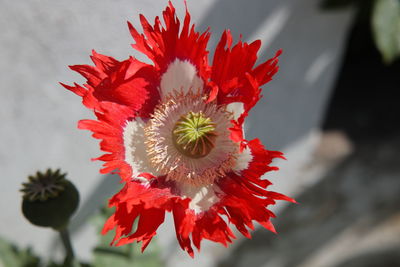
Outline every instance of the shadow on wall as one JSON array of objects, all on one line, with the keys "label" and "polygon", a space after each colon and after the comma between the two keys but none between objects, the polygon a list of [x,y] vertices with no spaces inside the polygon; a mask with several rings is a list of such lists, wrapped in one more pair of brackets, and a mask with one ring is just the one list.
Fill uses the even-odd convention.
[{"label": "shadow on wall", "polygon": [[248,139],[258,137],[271,149],[280,149],[292,143],[301,136],[305,136],[311,129],[318,128],[322,121],[327,101],[341,60],[342,50],[347,32],[353,16],[351,11],[329,13],[323,13],[319,7],[321,0],[305,0],[301,1],[293,0],[272,1],[258,0],[247,1],[235,0],[221,0],[215,2],[199,25],[198,29],[204,30],[209,26],[214,33],[209,47],[214,47],[225,29],[230,29],[236,41],[242,33],[244,41],[253,41],[260,38],[263,42],[259,56],[260,62],[272,57],[278,49],[283,49],[283,53],[280,59],[280,70],[271,83],[264,87],[264,97],[251,113],[246,122]]},{"label": "shadow on wall", "polygon": [[[197,25],[198,30],[204,30],[210,27],[213,33],[220,33],[229,28],[236,38],[241,34],[245,34],[244,39],[246,39],[255,34],[265,22],[269,18],[273,17],[274,13],[280,10],[284,9],[289,11],[294,2],[286,0],[280,1],[276,1],[254,0],[250,1],[226,0],[219,0],[221,1],[216,1],[208,11],[202,22]],[[218,36],[213,36],[209,47],[215,47]]]},{"label": "shadow on wall", "polygon": [[[97,214],[102,207],[107,204],[109,199],[122,187],[121,180],[118,175],[108,174],[110,175],[103,175],[99,177],[99,181],[100,181],[87,198],[85,202],[81,203],[79,208],[77,212],[73,217],[70,223],[69,230],[72,236],[78,234],[80,230],[84,227],[93,216]],[[55,236],[51,243],[51,248],[52,247],[59,242],[58,236]]]},{"label": "shadow on wall", "polygon": [[373,267],[400,266],[400,254],[398,248],[384,249],[379,251],[366,253],[361,255],[358,255],[351,259],[345,261],[336,267]]},{"label": "shadow on wall", "polygon": [[398,162],[400,147],[398,116],[399,110],[395,95],[398,90],[400,64],[400,60],[389,66],[384,66],[372,40],[369,25],[356,24],[351,34],[345,63],[343,67],[325,124],[326,129],[343,130],[350,136],[356,147],[356,153],[349,158],[313,187],[308,189],[295,199],[301,204],[295,206],[291,205],[280,214],[276,222],[279,235],[275,236],[262,229],[255,232],[252,240],[245,240],[234,250],[229,259],[225,259],[219,266],[240,266],[287,267],[291,266],[306,267],[334,266],[373,267],[400,266],[400,239],[400,198],[399,194],[400,182],[398,178],[400,173]]},{"label": "shadow on wall", "polygon": [[91,193],[87,199],[80,207],[77,214],[73,218],[70,225],[70,230],[72,234],[76,234],[87,221],[94,215],[98,212],[101,207],[108,203],[108,200],[122,187],[120,177],[117,175],[110,175],[103,175],[99,177],[101,181]]},{"label": "shadow on wall", "polygon": [[[356,153],[351,156],[315,185],[296,198],[300,205],[291,205],[282,212],[274,222],[277,226],[278,236],[263,229],[256,230],[252,239],[243,241],[219,266],[239,267],[244,266],[283,267],[297,266],[306,267],[329,266],[380,266],[400,266],[390,264],[386,265],[389,261],[398,263],[400,259],[398,252],[400,248],[398,237],[400,233],[400,197],[398,193],[400,168],[397,162],[400,146],[400,139],[396,138],[384,145],[380,142],[371,143],[360,147]],[[382,256],[389,255],[385,261],[369,261],[371,253]]]}]

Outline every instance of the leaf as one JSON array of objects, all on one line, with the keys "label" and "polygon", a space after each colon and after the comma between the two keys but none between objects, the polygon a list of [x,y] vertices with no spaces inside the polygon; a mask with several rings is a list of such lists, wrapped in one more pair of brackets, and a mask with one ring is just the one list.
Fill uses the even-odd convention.
[{"label": "leaf", "polygon": [[[111,266],[126,267],[158,267],[163,266],[161,262],[159,249],[156,244],[154,239],[149,245],[144,253],[141,253],[139,244],[130,244],[118,247],[112,247],[109,245],[113,237],[113,233],[110,232],[106,235],[101,235],[99,238],[99,243],[95,248],[93,252],[94,256],[92,264],[93,267],[107,267]],[[104,223],[108,217],[112,215],[112,209],[108,208],[103,208],[98,216],[94,217],[93,220],[98,229],[98,233],[100,233]]]},{"label": "leaf", "polygon": [[372,29],[376,45],[383,57],[383,60],[388,64],[394,61],[398,57],[400,56],[400,0],[376,0],[373,10],[372,19]]},{"label": "leaf", "polygon": [[20,249],[13,244],[1,238],[0,239],[0,266],[9,267],[38,267],[40,260],[36,255],[34,255],[30,248],[26,249]]}]

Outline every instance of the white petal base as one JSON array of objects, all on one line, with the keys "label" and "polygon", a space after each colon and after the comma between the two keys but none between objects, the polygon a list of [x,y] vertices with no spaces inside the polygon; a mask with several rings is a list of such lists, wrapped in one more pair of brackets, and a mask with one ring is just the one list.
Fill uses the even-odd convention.
[{"label": "white petal base", "polygon": [[182,197],[186,197],[191,199],[191,202],[189,204],[189,208],[195,211],[196,214],[206,211],[213,205],[219,201],[219,197],[217,196],[216,192],[220,192],[220,190],[217,186],[213,184],[205,186],[194,186],[184,183],[180,187],[180,193]]},{"label": "white petal base", "polygon": [[129,121],[128,120],[124,128],[123,134],[125,153],[125,161],[131,166],[133,173],[134,178],[143,181],[148,181],[144,178],[137,175],[144,172],[154,174],[152,175],[157,175],[158,172],[153,168],[151,166],[149,162],[146,150],[144,128],[145,124],[139,117],[135,120]]},{"label": "white petal base", "polygon": [[235,102],[228,104],[226,107],[227,111],[232,112],[233,114],[233,119],[236,120],[244,113],[244,104],[241,102]]},{"label": "white petal base", "polygon": [[196,68],[193,64],[188,61],[184,61],[177,59],[169,65],[165,73],[161,76],[160,91],[162,98],[164,98],[175,90],[181,91],[186,93],[190,90],[196,91],[203,88],[203,82],[201,78],[197,74]]},{"label": "white petal base", "polygon": [[239,172],[248,168],[250,162],[252,161],[253,157],[251,153],[251,151],[249,147],[246,147],[242,152],[237,154],[236,162],[232,169],[236,172],[239,173]]}]

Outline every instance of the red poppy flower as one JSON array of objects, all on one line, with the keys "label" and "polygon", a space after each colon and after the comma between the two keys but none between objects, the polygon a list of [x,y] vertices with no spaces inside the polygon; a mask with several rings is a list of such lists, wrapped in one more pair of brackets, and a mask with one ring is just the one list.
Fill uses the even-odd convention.
[{"label": "red poppy flower", "polygon": [[[270,219],[274,214],[267,208],[278,200],[295,201],[281,194],[267,190],[270,182],[262,178],[263,173],[279,169],[270,165],[274,158],[284,158],[281,152],[266,150],[258,139],[249,141],[244,138],[242,125],[249,111],[260,98],[261,86],[271,80],[277,69],[279,50],[275,57],[255,67],[261,41],[256,41],[249,44],[241,41],[233,46],[230,31],[224,32],[216,48],[212,64],[208,63],[207,43],[211,34],[207,31],[201,34],[195,31],[187,9],[182,28],[176,16],[174,6],[170,3],[163,13],[164,27],[157,16],[152,27],[143,15],[139,17],[145,33],[141,34],[128,22],[129,28],[135,41],[134,48],[143,53],[151,60],[152,64],[143,63],[132,57],[122,61],[93,52],[92,59],[95,66],[77,65],[70,67],[88,79],[85,85],[63,86],[82,97],[84,106],[94,110],[97,120],[81,120],[78,127],[92,131],[94,138],[101,139],[100,148],[107,153],[96,159],[105,161],[101,174],[117,170],[125,184],[124,188],[110,200],[110,205],[116,208],[115,213],[106,221],[103,232],[116,229],[112,244],[121,245],[135,241],[142,242],[142,251],[146,248],[168,211],[173,214],[177,238],[181,247],[193,256],[192,244],[200,250],[201,239],[206,239],[226,245],[236,238],[228,225],[233,224],[245,237],[250,237],[249,229],[254,229],[253,220],[275,233]],[[137,228],[132,232],[133,223],[138,218]]]}]

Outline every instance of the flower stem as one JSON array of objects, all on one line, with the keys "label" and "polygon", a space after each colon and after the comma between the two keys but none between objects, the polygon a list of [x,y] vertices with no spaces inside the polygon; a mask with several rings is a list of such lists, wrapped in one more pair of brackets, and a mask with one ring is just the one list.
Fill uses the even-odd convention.
[{"label": "flower stem", "polygon": [[133,260],[134,256],[134,252],[133,250],[134,248],[132,243],[130,243],[127,245],[128,249],[128,256],[130,260]]},{"label": "flower stem", "polygon": [[63,228],[59,230],[62,242],[66,251],[66,255],[64,263],[68,266],[72,265],[76,265],[72,263],[76,262],[75,261],[74,256],[75,258],[74,253],[72,245],[70,238],[69,232],[67,227],[63,227]]}]

